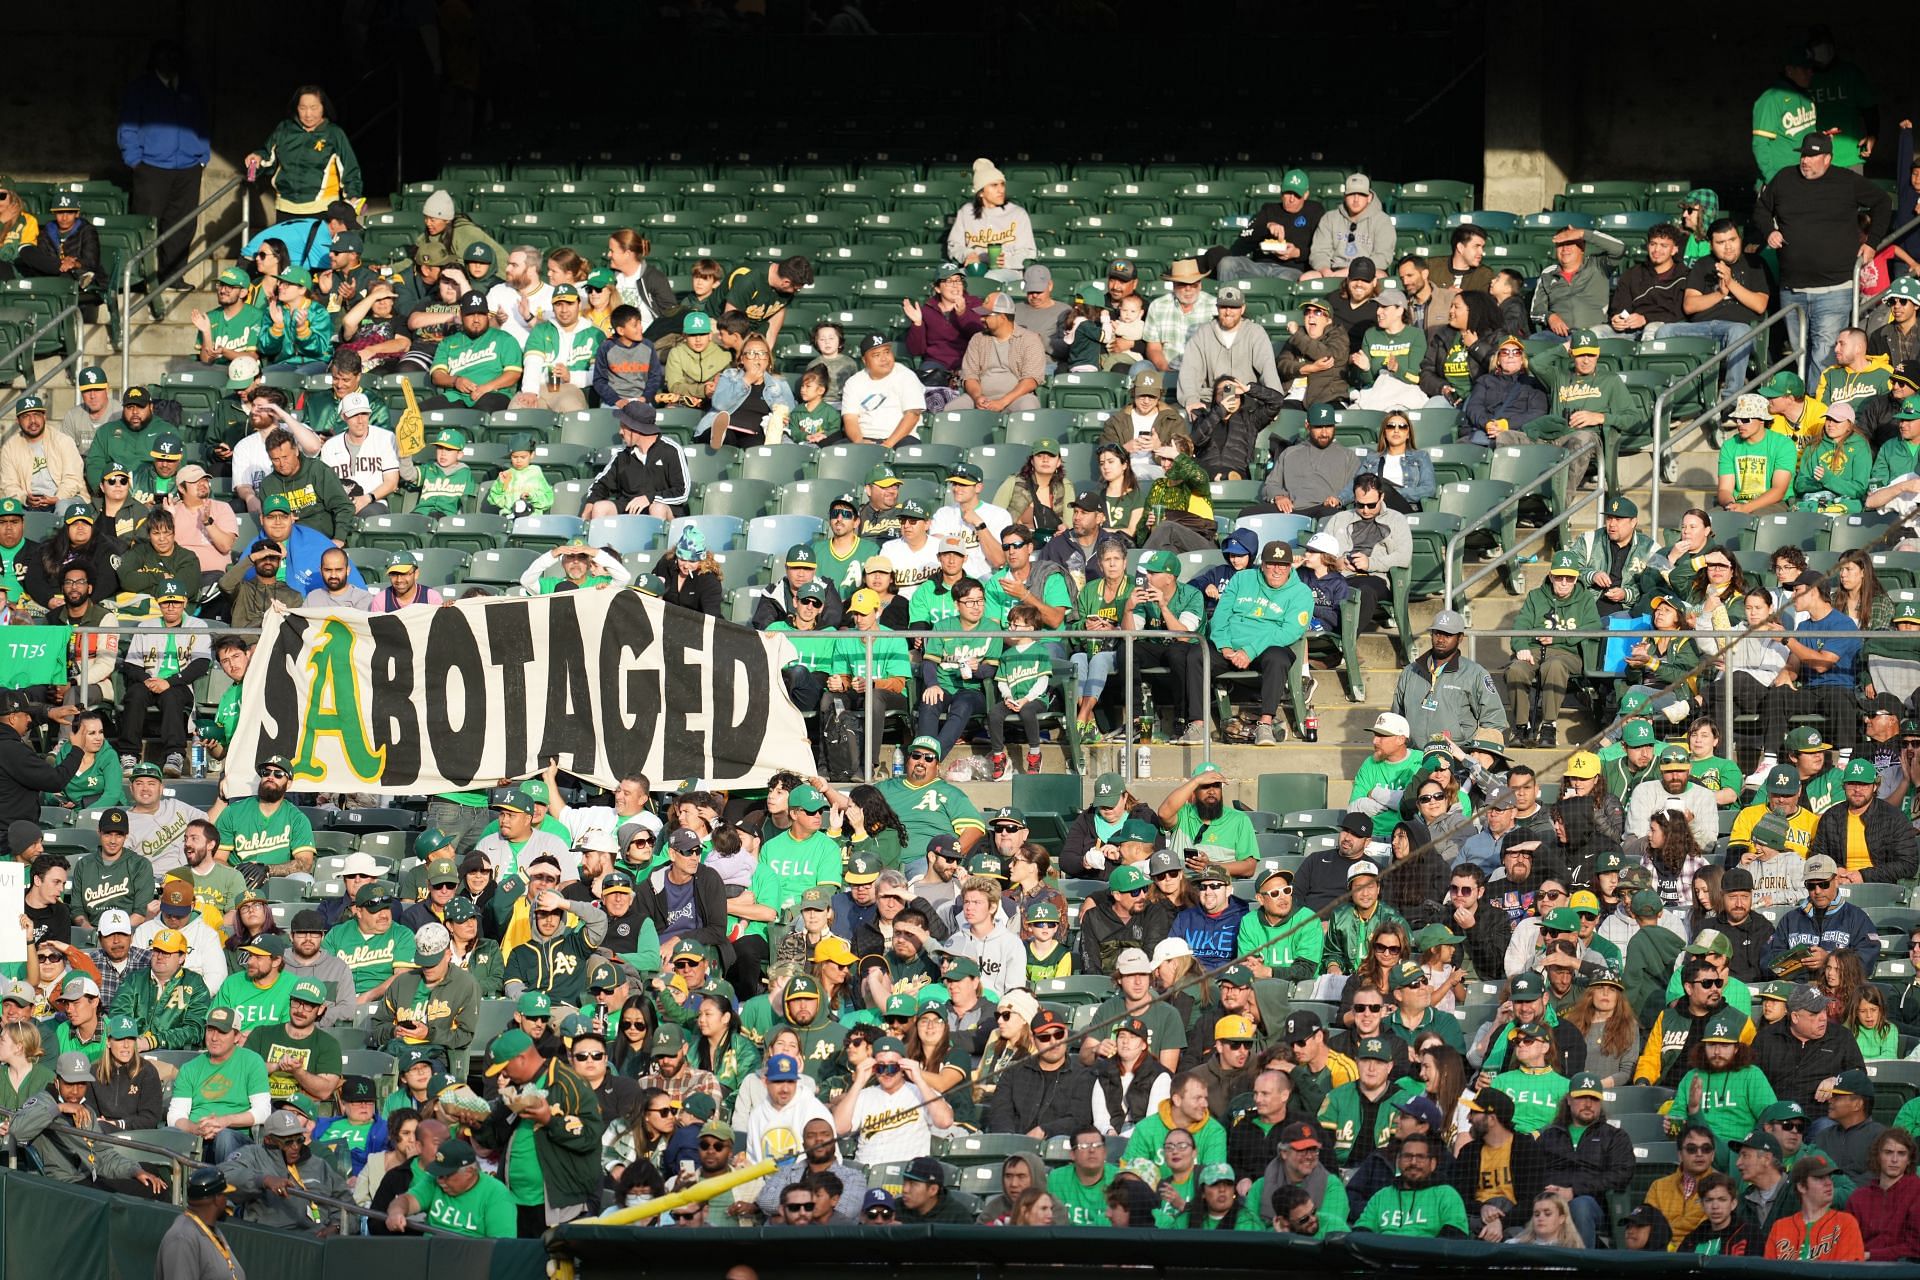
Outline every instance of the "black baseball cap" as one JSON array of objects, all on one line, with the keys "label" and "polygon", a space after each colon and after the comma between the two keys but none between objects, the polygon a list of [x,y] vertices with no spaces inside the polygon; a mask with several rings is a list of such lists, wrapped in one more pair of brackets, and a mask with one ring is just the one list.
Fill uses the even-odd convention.
[{"label": "black baseball cap", "polygon": [[477,292],[470,292],[462,295],[459,301],[459,311],[462,316],[473,314],[487,314],[489,310],[485,296]]}]

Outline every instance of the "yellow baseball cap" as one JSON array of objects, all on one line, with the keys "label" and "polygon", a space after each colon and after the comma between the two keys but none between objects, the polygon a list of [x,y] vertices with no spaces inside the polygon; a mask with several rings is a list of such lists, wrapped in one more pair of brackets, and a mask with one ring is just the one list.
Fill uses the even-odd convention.
[{"label": "yellow baseball cap", "polygon": [[1566,778],[1589,779],[1598,777],[1601,771],[1601,763],[1599,757],[1591,752],[1582,751],[1574,754],[1568,761],[1563,774]]},{"label": "yellow baseball cap", "polygon": [[163,951],[183,954],[189,951],[189,942],[180,931],[169,929],[160,929],[154,936],[149,945],[150,950]]}]

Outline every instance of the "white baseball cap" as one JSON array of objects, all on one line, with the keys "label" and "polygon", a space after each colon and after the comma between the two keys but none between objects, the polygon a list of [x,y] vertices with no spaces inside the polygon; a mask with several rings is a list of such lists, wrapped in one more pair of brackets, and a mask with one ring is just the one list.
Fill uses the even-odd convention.
[{"label": "white baseball cap", "polygon": [[1138,948],[1128,948],[1120,952],[1114,963],[1114,976],[1124,976],[1132,974],[1150,974],[1155,966],[1145,950]]},{"label": "white baseball cap", "polygon": [[369,399],[364,393],[355,391],[349,394],[341,400],[339,409],[342,419],[357,415],[371,413],[371,405]]},{"label": "white baseball cap", "polygon": [[1331,555],[1336,555],[1340,553],[1339,541],[1330,534],[1322,532],[1313,534],[1305,544],[1305,550]]},{"label": "white baseball cap", "polygon": [[1183,957],[1189,957],[1194,954],[1190,945],[1184,938],[1170,937],[1158,942],[1151,956],[1151,963],[1156,968],[1165,961]]},{"label": "white baseball cap", "polygon": [[578,839],[577,848],[584,851],[595,851],[616,854],[620,851],[612,832],[603,828],[591,828]]},{"label": "white baseball cap", "polygon": [[1411,736],[1411,726],[1404,716],[1390,712],[1383,712],[1377,717],[1372,726],[1372,733],[1405,737]]},{"label": "white baseball cap", "polygon": [[129,914],[122,910],[112,909],[102,913],[99,920],[97,933],[101,937],[116,935],[131,935],[133,931]]}]

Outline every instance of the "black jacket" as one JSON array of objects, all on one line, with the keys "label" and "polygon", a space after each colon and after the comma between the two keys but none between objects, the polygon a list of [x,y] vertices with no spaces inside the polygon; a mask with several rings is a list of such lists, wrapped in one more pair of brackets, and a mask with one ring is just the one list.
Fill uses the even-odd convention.
[{"label": "black jacket", "polygon": [[[1920,868],[1920,849],[1911,823],[1892,805],[1876,796],[1862,817],[1866,845],[1871,865],[1859,873],[1864,882],[1901,883],[1911,879]],[[1848,808],[1844,802],[1832,806],[1822,813],[1808,851],[1808,857],[1825,856],[1846,867],[1848,836]]]},{"label": "black jacket", "polygon": [[661,580],[663,587],[662,599],[667,603],[717,618],[723,617],[724,587],[720,575],[715,572],[695,572],[689,575],[684,585],[678,582],[677,560],[670,549],[656,563],[654,572]]},{"label": "black jacket", "polygon": [[[682,935],[725,954],[731,952],[726,942],[728,929],[727,886],[717,872],[703,866],[696,870],[693,881],[697,927]],[[668,904],[664,889],[655,889],[656,878],[664,881],[665,869],[641,878],[635,887],[634,916],[651,918],[664,939],[668,925]]]},{"label": "black jacket", "polygon": [[69,753],[59,765],[51,764],[7,725],[0,723],[0,856],[12,856],[7,837],[7,825],[15,821],[38,821],[41,792],[61,792],[78,771],[81,759],[79,752]]},{"label": "black jacket", "polygon": [[[756,630],[763,631],[774,622],[792,623],[793,619],[793,591],[784,579],[763,591],[757,597],[750,624]],[[817,626],[823,630],[835,630],[843,626],[844,606],[835,584],[817,576],[816,580],[826,591],[826,599],[817,620]]]},{"label": "black jacket", "polygon": [[1730,964],[1732,975],[1749,984],[1770,980],[1772,972],[1763,959],[1763,951],[1774,930],[1772,923],[1755,910],[1739,925],[1731,924],[1722,912],[1709,918],[1709,925],[1728,936],[1733,948]]},{"label": "black jacket", "polygon": [[1819,179],[1809,180],[1794,165],[1780,171],[1761,190],[1754,209],[1750,237],[1754,243],[1764,242],[1775,228],[1782,232],[1787,242],[1780,252],[1780,287],[1785,291],[1850,283],[1862,240],[1858,214],[1863,207],[1868,211],[1867,242],[1878,243],[1888,232],[1892,209],[1891,197],[1873,182],[1844,168],[1834,167]]},{"label": "black jacket", "polygon": [[634,447],[620,449],[594,479],[584,500],[586,504],[604,501],[613,502],[623,513],[630,499],[640,497],[665,504],[675,517],[686,515],[691,486],[684,452],[676,441],[662,437],[644,450]]},{"label": "black jacket", "polygon": [[[1059,859],[1060,874],[1069,878],[1104,878],[1111,868],[1096,870],[1088,868],[1085,861],[1086,852],[1100,843],[1095,827],[1094,809],[1089,807],[1078,814],[1069,825],[1060,850]],[[1158,826],[1156,811],[1149,804],[1139,803],[1132,808],[1128,817],[1143,820]]]},{"label": "black jacket", "polygon": [[1535,1136],[1542,1184],[1569,1187],[1575,1196],[1590,1195],[1604,1204],[1607,1193],[1626,1190],[1636,1170],[1633,1143],[1626,1133],[1603,1120],[1587,1129],[1576,1145],[1567,1126],[1554,1123]]},{"label": "black jacket", "polygon": [[[1463,947],[1473,972],[1480,980],[1499,981],[1505,976],[1505,952],[1511,940],[1513,925],[1511,918],[1505,910],[1483,898],[1476,912],[1474,926],[1466,932]],[[1452,930],[1457,927],[1450,912],[1439,921]]]},{"label": "black jacket", "polygon": [[1161,1077],[1169,1074],[1154,1055],[1149,1053],[1141,1059],[1127,1088],[1122,1089],[1120,1064],[1118,1056],[1098,1059],[1091,1070],[1096,1085],[1105,1100],[1111,1124],[1117,1130],[1124,1132],[1153,1112],[1148,1103],[1155,1082]]},{"label": "black jacket", "polygon": [[1075,974],[1111,974],[1113,962],[1122,950],[1134,946],[1150,954],[1170,932],[1173,915],[1164,903],[1154,902],[1122,923],[1112,910],[1110,895],[1104,893],[1089,898],[1080,918],[1078,942],[1075,955]]},{"label": "black jacket", "polygon": [[1233,471],[1245,478],[1255,478],[1254,448],[1257,437],[1279,414],[1285,403],[1283,394],[1254,382],[1243,395],[1239,408],[1231,415],[1225,415],[1218,405],[1211,405],[1194,419],[1192,429],[1195,456],[1201,467],[1212,477]]},{"label": "black jacket", "polygon": [[1299,865],[1296,871],[1294,890],[1294,905],[1316,911],[1330,908],[1346,895],[1347,869],[1354,863],[1336,847],[1309,855]]},{"label": "black jacket", "polygon": [[1300,251],[1301,257],[1292,260],[1295,265],[1303,265],[1324,209],[1319,201],[1305,200],[1298,214],[1289,214],[1282,203],[1275,201],[1265,205],[1249,219],[1243,232],[1226,251],[1228,255],[1244,257],[1261,262],[1278,263],[1284,260],[1260,248],[1263,242],[1271,239],[1269,224],[1279,224],[1284,234],[1282,238]]},{"label": "black jacket", "polygon": [[1049,1137],[1066,1136],[1092,1123],[1092,1093],[1095,1075],[1070,1057],[1064,1067],[1052,1072],[1042,1070],[1036,1057],[1019,1060],[1000,1077],[988,1108],[986,1129],[990,1132],[1025,1134],[1038,1127]]},{"label": "black jacket", "polygon": [[1754,1063],[1767,1076],[1779,1100],[1799,1102],[1811,1121],[1827,1115],[1827,1104],[1815,1100],[1814,1092],[1821,1081],[1849,1069],[1864,1069],[1864,1059],[1854,1036],[1843,1024],[1830,1019],[1825,1033],[1819,1040],[1803,1043],[1790,1032],[1791,1015],[1760,1030],[1753,1041]]}]

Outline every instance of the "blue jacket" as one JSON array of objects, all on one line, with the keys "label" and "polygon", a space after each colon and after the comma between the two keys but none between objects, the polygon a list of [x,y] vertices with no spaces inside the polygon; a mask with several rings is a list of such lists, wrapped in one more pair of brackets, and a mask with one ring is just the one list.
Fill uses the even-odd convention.
[{"label": "blue jacket", "polygon": [[[334,542],[319,531],[296,523],[285,542],[286,557],[283,568],[283,582],[303,598],[311,591],[325,586],[321,576],[321,562],[326,551],[334,547]],[[357,566],[349,559],[348,583],[365,588],[366,584]],[[250,566],[244,576],[249,580],[256,575]]]},{"label": "blue jacket", "polygon": [[129,168],[145,164],[159,169],[178,170],[207,165],[211,156],[205,106],[198,92],[183,80],[170,89],[150,72],[130,86],[122,103],[116,139],[124,161]]},{"label": "blue jacket", "polygon": [[[1208,587],[1217,586],[1223,588],[1236,571],[1227,563],[1207,569],[1189,580],[1188,585],[1201,592],[1204,597]],[[1222,552],[1232,551],[1251,556],[1257,556],[1259,549],[1257,537],[1249,531],[1237,529],[1221,544]],[[1216,603],[1212,598],[1206,598],[1206,608],[1210,614]]]},{"label": "blue jacket", "polygon": [[1878,960],[1882,946],[1873,922],[1861,908],[1849,902],[1839,901],[1817,922],[1805,904],[1794,908],[1781,917],[1772,935],[1763,948],[1761,962],[1770,969],[1780,956],[1800,945],[1818,945],[1829,953],[1844,948],[1852,949],[1858,956],[1866,972],[1871,973]]},{"label": "blue jacket", "polygon": [[1248,904],[1238,898],[1230,898],[1227,906],[1218,917],[1211,917],[1198,905],[1183,909],[1175,919],[1169,936],[1183,938],[1188,942],[1200,966],[1205,969],[1212,969],[1228,963],[1237,956],[1237,935],[1240,923],[1248,909]]},{"label": "blue jacket", "polygon": [[1549,412],[1549,398],[1543,385],[1529,372],[1513,377],[1489,371],[1474,380],[1459,425],[1461,442],[1491,447],[1494,439],[1484,430],[1488,421],[1503,418],[1515,429]]},{"label": "blue jacket", "polygon": [[[709,433],[716,415],[722,412],[731,413],[747,400],[748,386],[739,368],[735,366],[722,371],[717,378],[710,411],[703,416],[695,434]],[[797,406],[793,395],[784,378],[770,372],[765,378],[762,389],[762,396],[769,410],[784,404],[790,411]]]},{"label": "blue jacket", "polygon": [[[1411,450],[1401,458],[1405,482],[1398,486],[1401,496],[1416,506],[1438,493],[1436,475],[1429,455],[1423,450]],[[1383,457],[1377,452],[1361,457],[1355,472],[1356,477],[1363,474],[1382,475]],[[1351,503],[1354,487],[1350,481],[1340,496],[1343,504]]]}]

